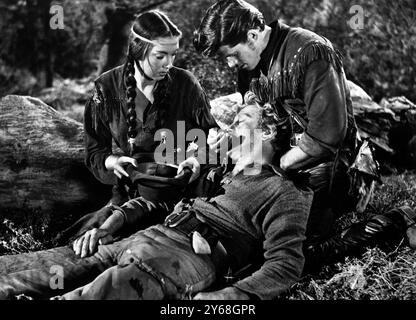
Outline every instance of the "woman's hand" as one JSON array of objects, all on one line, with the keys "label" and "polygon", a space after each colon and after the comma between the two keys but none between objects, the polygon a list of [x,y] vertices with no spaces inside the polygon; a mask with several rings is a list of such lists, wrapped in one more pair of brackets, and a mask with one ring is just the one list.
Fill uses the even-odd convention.
[{"label": "woman's hand", "polygon": [[255,93],[251,91],[247,91],[244,96],[244,103],[247,104],[252,104],[256,103],[258,99],[256,94]]},{"label": "woman's hand", "polygon": [[240,290],[234,287],[227,287],[225,288],[217,291],[209,292],[201,292],[197,294],[193,297],[193,300],[249,300],[250,298],[247,294]]},{"label": "woman's hand", "polygon": [[121,156],[111,155],[105,159],[105,166],[107,170],[112,171],[113,171],[116,176],[121,179],[123,175],[127,177],[129,177],[128,173],[124,170],[123,166],[129,163],[136,167],[137,167],[137,161],[133,158],[125,156]]},{"label": "woman's hand", "polygon": [[102,244],[107,244],[113,242],[113,238],[111,234],[105,229],[95,228],[88,231],[83,235],[77,239],[73,243],[73,249],[76,255],[78,255],[82,258],[92,255],[96,251],[97,247],[97,243]]},{"label": "woman's hand", "polygon": [[230,136],[226,131],[217,129],[212,127],[209,131],[208,137],[207,139],[207,143],[210,149],[215,151],[218,152],[218,148],[224,140],[229,138]]},{"label": "woman's hand", "polygon": [[190,183],[199,177],[200,173],[200,165],[198,161],[195,157],[190,157],[186,159],[186,160],[179,164],[177,172],[177,175],[179,175],[183,170],[186,167],[190,168],[192,172],[189,182]]}]

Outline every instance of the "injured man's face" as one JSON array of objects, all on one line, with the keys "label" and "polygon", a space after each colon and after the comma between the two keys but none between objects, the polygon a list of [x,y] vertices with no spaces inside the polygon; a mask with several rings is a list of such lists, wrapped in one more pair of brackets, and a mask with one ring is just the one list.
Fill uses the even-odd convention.
[{"label": "injured man's face", "polygon": [[274,151],[270,142],[275,134],[275,128],[273,128],[274,119],[268,119],[273,116],[272,110],[270,105],[262,107],[256,102],[250,101],[250,103],[243,106],[237,114],[231,127],[233,136],[238,138],[241,143],[233,144],[233,148],[227,153],[236,165],[233,171],[235,175],[242,170],[249,166],[260,166],[271,161]]},{"label": "injured man's face", "polygon": [[261,129],[262,112],[262,108],[257,104],[253,103],[254,104],[243,105],[242,109],[238,112],[235,118],[234,123],[233,130],[233,134],[237,136],[246,136],[248,131],[252,131],[256,129]]}]

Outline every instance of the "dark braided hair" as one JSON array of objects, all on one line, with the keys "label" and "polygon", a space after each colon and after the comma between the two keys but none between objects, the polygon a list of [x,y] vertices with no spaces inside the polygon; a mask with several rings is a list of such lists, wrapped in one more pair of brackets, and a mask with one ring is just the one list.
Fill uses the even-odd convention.
[{"label": "dark braided hair", "polygon": [[[128,131],[127,133],[130,144],[130,155],[135,153],[133,140],[137,135],[138,131],[136,122],[137,116],[135,110],[135,103],[137,82],[134,77],[135,71],[134,62],[144,77],[148,78],[141,69],[139,62],[145,59],[148,53],[151,49],[153,45],[136,37],[131,32],[128,49],[127,60],[125,71],[126,94],[127,100],[127,119]],[[183,34],[170,20],[164,13],[156,10],[152,10],[138,15],[133,23],[132,28],[135,33],[147,39],[152,40],[165,37],[179,37]],[[170,78],[168,73],[165,79],[158,82],[154,91],[155,98],[154,103],[158,111],[158,121],[156,125],[162,125],[166,114],[167,104],[169,100],[167,97]]]},{"label": "dark braided hair", "polygon": [[[126,84],[127,90],[126,88],[127,104],[127,122],[128,128],[127,135],[129,140],[135,138],[138,132],[137,127],[136,119],[137,117],[135,109],[135,105],[136,91],[137,84],[134,75],[135,70],[134,67],[134,60],[131,55],[128,55],[126,69]],[[130,143],[131,146],[130,151],[131,156],[134,152],[134,144]]]}]

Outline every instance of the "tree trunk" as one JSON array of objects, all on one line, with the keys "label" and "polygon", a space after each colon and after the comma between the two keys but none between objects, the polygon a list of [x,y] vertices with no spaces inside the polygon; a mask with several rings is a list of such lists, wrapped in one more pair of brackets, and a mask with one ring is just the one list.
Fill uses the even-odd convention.
[{"label": "tree trunk", "polygon": [[64,116],[38,99],[29,97],[10,95],[0,100],[0,146],[2,150],[0,187],[0,219],[6,217],[20,223],[27,219],[28,214],[36,215],[38,221],[47,221],[48,226],[59,226],[60,231],[80,216],[104,205],[110,198],[110,187],[101,185],[86,168],[83,162],[84,153],[83,140],[83,128],[82,124]]},{"label": "tree trunk", "polygon": [[104,28],[107,40],[104,49],[106,52],[104,56],[105,60],[101,62],[102,66],[100,69],[101,73],[109,70],[123,63],[125,60],[127,54],[130,26],[134,17],[133,15],[125,10],[116,9],[115,11],[110,10],[106,10],[107,22]]},{"label": "tree trunk", "polygon": [[51,0],[42,0],[40,8],[41,14],[42,26],[44,31],[44,35],[43,48],[45,54],[44,57],[43,68],[46,76],[45,79],[45,87],[52,87],[53,83],[53,72],[54,74],[53,67],[53,47],[52,49],[53,44],[50,24],[50,20],[51,16],[50,14]]},{"label": "tree trunk", "polygon": [[40,88],[51,87],[53,82],[53,60],[51,55],[53,43],[52,44],[50,25],[50,14],[49,12],[52,0],[31,0],[27,2],[27,18],[24,29],[27,34],[36,33],[36,37],[26,36],[28,42],[27,49],[37,53],[37,58],[35,62],[30,61],[30,69],[36,74],[38,81],[38,85]]}]

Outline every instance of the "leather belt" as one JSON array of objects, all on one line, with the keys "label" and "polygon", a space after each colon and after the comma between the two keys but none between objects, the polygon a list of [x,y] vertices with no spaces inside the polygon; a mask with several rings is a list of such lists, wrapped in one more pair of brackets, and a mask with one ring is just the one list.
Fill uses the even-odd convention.
[{"label": "leather belt", "polygon": [[193,242],[193,237],[196,230],[208,244],[210,248],[211,259],[216,266],[216,270],[219,275],[223,275],[229,271],[230,265],[229,257],[226,249],[221,242],[220,236],[214,229],[204,222],[199,219],[196,214],[196,211],[187,204],[185,204],[179,212],[175,211],[166,217],[164,224],[164,226],[174,229],[187,236],[191,241],[191,246],[196,254],[204,254],[202,253],[198,253]]},{"label": "leather belt", "polygon": [[190,209],[185,209],[178,213],[175,212],[169,215],[165,220],[164,225],[168,227],[173,228],[189,237],[196,231],[208,242],[211,249],[215,248],[219,240],[219,236],[217,232],[212,229],[209,225],[198,219],[194,210]]}]

